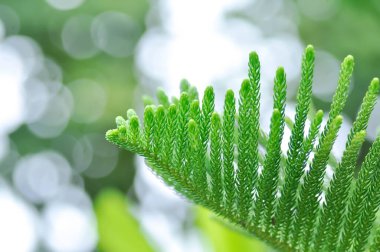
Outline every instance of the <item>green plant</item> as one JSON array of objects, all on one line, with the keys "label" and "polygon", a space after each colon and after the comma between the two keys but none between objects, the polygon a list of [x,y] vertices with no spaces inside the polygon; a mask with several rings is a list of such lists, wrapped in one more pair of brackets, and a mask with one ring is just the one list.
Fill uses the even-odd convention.
[{"label": "green plant", "polygon": [[[185,81],[181,82],[181,94],[179,99],[173,97],[172,102],[161,89],[157,94],[159,106],[146,105],[144,113],[144,127],[140,123],[139,118],[133,110],[128,110],[126,120],[121,117],[116,118],[117,128],[107,132],[106,137],[112,143],[143,156],[154,172],[178,192],[195,203],[207,208],[244,231],[283,251],[363,251],[367,249],[377,252],[380,248],[380,226],[374,225],[380,202],[380,136],[375,141],[365,158],[357,177],[355,171],[358,165],[358,156],[365,138],[368,120],[373,109],[380,89],[378,78],[372,80],[347,140],[343,156],[339,164],[330,153],[343,120],[341,113],[347,100],[350,80],[353,71],[354,61],[352,56],[346,57],[342,63],[337,89],[332,101],[327,122],[319,135],[323,112],[319,111],[312,115],[311,125],[307,135],[304,129],[311,106],[314,59],[314,50],[312,46],[307,46],[302,61],[302,74],[297,97],[296,115],[293,122],[285,116],[286,86],[286,76],[283,68],[278,68],[274,82],[274,103],[270,126],[270,131],[268,135],[259,127],[260,85],[260,62],[256,52],[249,55],[249,79],[243,81],[240,91],[237,110],[235,95],[231,89],[226,92],[223,115],[214,110],[214,92],[212,87],[207,87],[200,106],[197,90]],[[287,153],[283,153],[281,149],[285,124],[292,129]],[[327,165],[334,166],[335,172],[327,190],[322,189]],[[325,203],[320,202],[321,193],[325,194]]]},{"label": "green plant", "polygon": [[97,224],[99,239],[98,244],[99,251],[125,252],[129,251],[150,252],[154,251],[147,239],[139,224],[140,224],[135,218],[131,212],[131,204],[126,199],[124,194],[118,190],[109,188],[101,191],[97,196],[94,203],[94,206],[97,218]]}]

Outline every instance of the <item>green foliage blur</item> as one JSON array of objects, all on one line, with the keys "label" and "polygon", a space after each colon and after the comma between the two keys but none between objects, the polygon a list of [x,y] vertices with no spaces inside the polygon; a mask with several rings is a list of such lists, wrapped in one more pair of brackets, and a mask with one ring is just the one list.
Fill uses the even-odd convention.
[{"label": "green foliage blur", "polygon": [[213,217],[211,212],[203,208],[197,208],[197,223],[199,227],[206,237],[207,241],[214,250],[219,252],[242,251],[271,251],[265,244],[254,238],[240,232],[232,228]]},{"label": "green foliage blur", "polygon": [[130,205],[121,192],[113,189],[104,189],[97,197],[95,203],[95,208],[98,220],[99,244],[99,249],[102,251],[122,252],[131,250],[132,248],[136,251],[143,252],[149,252],[154,251],[146,239],[137,221],[130,212],[129,208]]},{"label": "green foliage blur", "polygon": [[299,26],[301,36],[306,43],[310,43],[331,53],[339,59],[343,59],[348,54],[355,56],[354,83],[354,87],[349,98],[350,105],[345,109],[352,119],[357,111],[367,87],[374,76],[379,76],[380,62],[380,5],[378,1],[356,1],[350,0],[348,1],[332,1],[337,3],[337,10],[335,15],[331,18],[324,20],[317,21],[301,15]]},{"label": "green foliage blur", "polygon": [[[67,54],[62,47],[60,39],[60,32],[65,23],[69,18],[77,15],[93,17],[100,13],[107,11],[120,11],[131,17],[140,26],[140,37],[145,29],[144,19],[149,6],[147,0],[135,1],[131,0],[123,1],[85,1],[83,5],[75,9],[66,11],[57,10],[48,5],[45,1],[24,1],[0,0],[0,4],[11,7],[19,16],[20,22],[20,34],[32,37],[41,46],[45,55],[58,63],[63,69],[63,83],[69,83],[78,79],[89,79],[101,84],[108,96],[105,112],[94,124],[81,124],[71,121],[61,137],[46,140],[35,137],[24,126],[12,134],[11,139],[16,143],[20,154],[24,155],[37,152],[46,149],[51,149],[66,153],[70,151],[65,144],[65,137],[70,136],[78,137],[86,133],[98,133],[102,134],[113,125],[115,114],[125,114],[125,108],[132,107],[135,102],[135,89],[138,84],[135,77],[133,55],[122,58],[115,58],[104,53],[100,53],[88,59],[78,60]],[[125,191],[129,189],[133,180],[134,172],[133,167],[133,156],[129,153],[123,153],[119,158],[116,168],[108,176],[97,179],[85,178],[86,191],[94,196],[103,188],[107,186],[113,186]],[[129,168],[125,169],[127,163]]]}]

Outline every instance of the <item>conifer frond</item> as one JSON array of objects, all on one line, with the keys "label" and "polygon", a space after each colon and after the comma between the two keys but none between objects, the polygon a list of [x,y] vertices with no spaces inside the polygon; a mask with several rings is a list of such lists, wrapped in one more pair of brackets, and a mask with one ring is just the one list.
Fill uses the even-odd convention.
[{"label": "conifer frond", "polygon": [[285,182],[281,191],[282,196],[279,200],[279,204],[276,218],[277,222],[276,228],[279,236],[286,240],[288,239],[290,227],[296,200],[296,193],[298,186],[300,177],[302,176],[303,171],[303,167],[297,165],[297,158],[302,148],[302,144],[304,139],[304,129],[307,116],[310,107],[312,91],[312,84],[314,64],[314,50],[312,46],[308,46],[305,51],[302,62],[302,72],[300,85],[297,96],[297,100],[296,113],[289,144],[289,152],[288,150],[285,171]]},{"label": "conifer frond", "polygon": [[[264,132],[260,127],[260,61],[256,52],[249,55],[248,78],[242,82],[238,98],[231,89],[226,92],[223,112],[215,111],[215,95],[212,86],[207,87],[201,101],[196,88],[184,79],[180,84],[181,96],[170,99],[162,89],[157,90],[157,105],[150,97],[144,97],[145,108],[142,123],[134,110],[128,110],[126,119],[120,116],[116,118],[117,129],[109,130],[105,136],[108,140],[122,148],[136,153],[146,158],[147,163],[162,180],[179,193],[195,203],[210,209],[240,229],[255,236],[281,251],[376,251],[380,250],[380,226],[375,224],[380,204],[380,136],[376,139],[365,158],[363,164],[358,164],[359,154],[366,135],[366,129],[380,90],[379,79],[373,79],[365,96],[357,117],[347,138],[346,147],[340,162],[336,161],[331,152],[343,120],[341,114],[347,100],[350,81],[354,65],[353,56],[348,56],[342,62],[337,89],[332,101],[327,121],[321,133],[320,128],[324,113],[320,110],[311,114],[312,87],[314,60],[314,49],[309,45],[304,52],[294,122],[285,115],[286,97],[286,74],[282,67],[277,69],[274,80],[273,106],[269,133]],[[332,161],[337,167],[326,190],[323,185],[327,167]],[[285,124],[290,128],[291,134],[287,154],[281,151]],[[305,127],[309,113],[312,117],[309,130],[305,133]],[[359,165],[361,168],[357,178],[354,172]]]},{"label": "conifer frond", "polygon": [[369,251],[371,252],[375,252],[379,251],[380,245],[380,227],[378,227],[374,233],[374,237],[371,245]]},{"label": "conifer frond", "polygon": [[380,158],[380,137],[378,137],[372,146],[363,163],[360,171],[358,179],[355,184],[354,190],[348,206],[348,212],[344,221],[344,226],[341,245],[339,248],[340,251],[348,251],[353,245],[354,251],[363,251],[371,229],[374,222],[376,213],[379,207],[380,187],[379,180],[380,182],[379,156]]},{"label": "conifer frond", "polygon": [[365,131],[360,131],[353,136],[352,140],[345,151],[341,162],[336,172],[333,177],[326,195],[326,202],[322,212],[319,216],[319,223],[315,235],[315,241],[314,245],[316,251],[321,251],[325,249],[332,251],[336,248],[336,244],[338,240],[340,229],[342,225],[344,212],[346,205],[345,203],[348,197],[354,171],[355,170],[358,156],[361,146],[365,138]]},{"label": "conifer frond", "polygon": [[234,164],[235,142],[235,115],[236,113],[234,93],[231,89],[226,92],[224,107],[224,111],[222,125],[222,147],[223,177],[223,188],[225,200],[224,201],[225,210],[227,215],[232,215],[235,204],[236,192],[236,184]]}]

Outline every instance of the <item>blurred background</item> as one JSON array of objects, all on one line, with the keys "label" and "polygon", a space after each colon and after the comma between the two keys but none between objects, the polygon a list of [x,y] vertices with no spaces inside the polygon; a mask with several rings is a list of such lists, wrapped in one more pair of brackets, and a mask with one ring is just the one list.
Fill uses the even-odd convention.
[{"label": "blurred background", "polygon": [[[114,117],[126,114],[128,107],[142,111],[142,94],[154,95],[156,88],[161,86],[171,95],[178,94],[180,80],[185,77],[202,92],[204,87],[210,84],[216,86],[218,110],[222,104],[223,94],[228,87],[238,91],[241,81],[246,77],[248,53],[253,50],[259,53],[262,64],[262,123],[264,130],[269,128],[268,110],[272,107],[271,89],[275,70],[280,64],[286,68],[288,82],[288,115],[294,114],[294,101],[300,74],[300,62],[303,49],[308,44],[313,44],[317,51],[313,102],[317,108],[327,109],[335,89],[341,60],[348,54],[354,55],[356,63],[348,105],[345,110],[345,121],[333,153],[340,157],[345,139],[371,78],[380,74],[380,3],[376,0],[363,1],[345,0],[209,0],[134,0],[115,1],[81,0],[0,0],[0,252],[46,251],[78,252],[93,251],[115,252],[122,251],[270,251],[264,244],[231,231],[216,221],[208,211],[193,206],[167,188],[150,173],[143,160],[106,142],[104,136],[106,130],[114,127]],[[366,147],[374,140],[380,120],[380,101],[371,119]]]}]

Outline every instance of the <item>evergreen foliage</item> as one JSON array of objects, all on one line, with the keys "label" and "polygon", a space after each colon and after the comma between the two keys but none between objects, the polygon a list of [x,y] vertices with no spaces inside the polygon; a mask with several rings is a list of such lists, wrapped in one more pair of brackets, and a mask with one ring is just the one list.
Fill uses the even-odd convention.
[{"label": "evergreen foliage", "polygon": [[[354,65],[354,58],[350,55],[343,60],[337,87],[324,129],[320,132],[324,112],[318,111],[314,114],[307,133],[305,128],[311,105],[314,62],[314,48],[308,45],[303,55],[300,85],[298,90],[296,111],[294,122],[285,116],[286,90],[286,74],[282,67],[278,68],[274,81],[273,108],[269,133],[264,132],[259,126],[260,110],[260,62],[257,53],[250,53],[248,79],[242,82],[238,100],[232,90],[226,91],[223,114],[215,111],[215,95],[212,86],[206,88],[201,102],[197,90],[186,81],[181,81],[181,97],[170,100],[162,89],[157,90],[157,104],[150,98],[144,97],[145,108],[143,126],[134,110],[128,110],[126,119],[119,116],[116,120],[117,128],[107,132],[106,138],[116,145],[145,157],[148,164],[163,181],[190,200],[212,210],[227,221],[248,233],[259,238],[281,251],[380,251],[380,225],[375,223],[380,204],[380,135],[374,142],[362,164],[359,163],[359,156],[366,134],[366,129],[380,90],[379,79],[373,78],[348,137],[342,159],[338,161],[332,156],[331,151],[343,121],[341,114],[347,101],[350,81]],[[281,149],[285,125],[292,129],[287,152]],[[324,184],[325,175],[328,165],[332,165],[335,172],[326,190]]]}]

